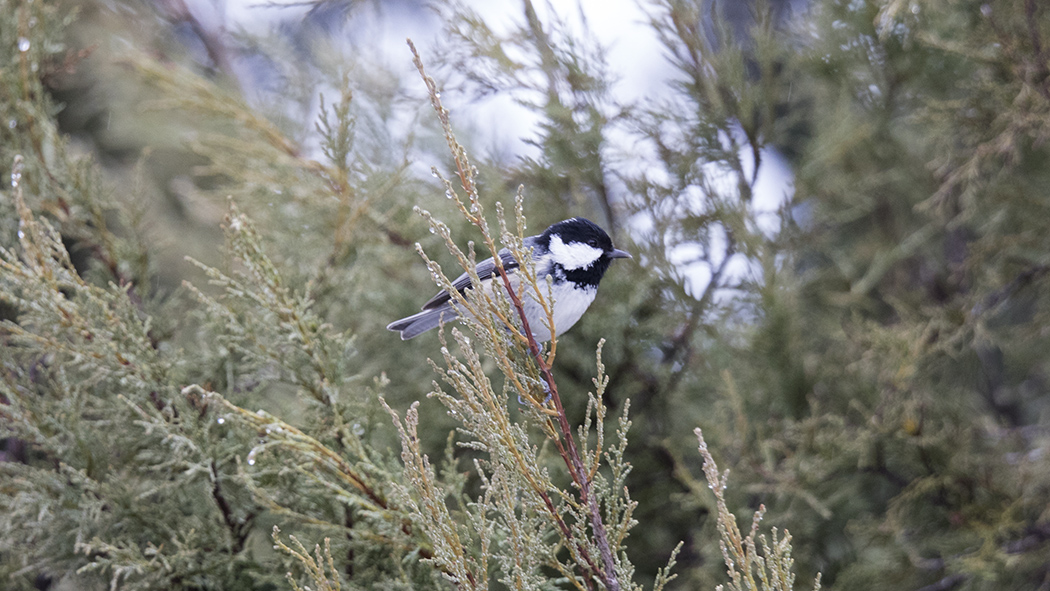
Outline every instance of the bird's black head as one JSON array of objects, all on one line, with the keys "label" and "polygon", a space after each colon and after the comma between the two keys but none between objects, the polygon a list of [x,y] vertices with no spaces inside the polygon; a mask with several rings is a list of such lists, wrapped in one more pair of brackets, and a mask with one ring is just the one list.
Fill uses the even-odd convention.
[{"label": "bird's black head", "polygon": [[549,227],[541,237],[541,241],[548,249],[556,273],[563,273],[566,279],[585,286],[597,286],[613,259],[618,258],[632,258],[627,252],[614,248],[611,239],[603,229],[587,219],[576,217],[556,223]]}]

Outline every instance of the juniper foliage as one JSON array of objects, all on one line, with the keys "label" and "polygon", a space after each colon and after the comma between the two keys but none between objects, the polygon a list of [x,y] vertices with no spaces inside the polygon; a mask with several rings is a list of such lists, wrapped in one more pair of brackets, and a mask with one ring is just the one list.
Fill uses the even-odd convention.
[{"label": "juniper foliage", "polygon": [[[635,105],[613,99],[616,66],[590,32],[524,1],[518,27],[503,35],[460,5],[442,3],[437,14],[446,33],[431,86],[393,74],[354,34],[349,44],[318,23],[335,13],[358,34],[369,4],[319,1],[303,19],[260,38],[208,28],[174,2],[0,0],[0,85],[0,436],[0,573],[5,588],[127,589],[448,587],[655,588],[790,588],[797,580],[846,589],[985,589],[1046,587],[1047,563],[1046,285],[1047,9],[1035,1],[816,0],[800,15],[758,1],[741,21],[725,23],[720,2],[654,0],[643,5],[672,70],[671,82]],[[606,278],[592,312],[549,349],[529,342],[511,297],[464,298],[479,313],[434,338],[402,343],[382,329],[457,270],[500,246],[520,250],[524,233],[570,215],[602,219],[643,265],[620,265]],[[450,117],[437,94],[511,97],[536,113],[535,158],[465,157],[469,105]],[[760,172],[780,165],[793,173],[793,193],[781,208],[765,199]],[[698,424],[734,481],[729,488],[709,453],[696,454],[689,434]],[[758,510],[771,533],[739,528],[730,508]],[[233,58],[251,60],[272,84],[253,88]],[[525,282],[543,299],[544,281]]]}]

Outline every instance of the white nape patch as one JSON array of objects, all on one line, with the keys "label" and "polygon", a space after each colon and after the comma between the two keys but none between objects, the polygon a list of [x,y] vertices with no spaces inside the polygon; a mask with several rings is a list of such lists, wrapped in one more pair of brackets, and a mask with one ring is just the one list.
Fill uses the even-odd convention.
[{"label": "white nape patch", "polygon": [[584,243],[576,242],[565,244],[559,235],[552,235],[549,246],[553,260],[570,271],[588,268],[598,260],[602,254],[602,250]]}]

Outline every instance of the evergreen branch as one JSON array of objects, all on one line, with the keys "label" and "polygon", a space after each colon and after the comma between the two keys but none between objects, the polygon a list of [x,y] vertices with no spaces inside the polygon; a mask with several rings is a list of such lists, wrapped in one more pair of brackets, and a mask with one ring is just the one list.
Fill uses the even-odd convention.
[{"label": "evergreen branch", "polygon": [[[457,197],[456,202],[465,218],[481,232],[484,243],[493,256],[497,273],[504,286],[505,293],[518,317],[529,352],[545,383],[557,421],[559,434],[553,439],[579,493],[587,514],[601,560],[601,569],[596,566],[586,548],[577,542],[577,551],[591,570],[592,575],[600,579],[605,587],[612,591],[619,591],[620,585],[605,523],[602,518],[600,505],[593,486],[592,474],[583,463],[549,363],[530,328],[521,297],[516,291],[498,253],[498,249],[488,227],[473,179],[476,171],[470,164],[464,149],[455,139],[447,111],[443,106],[434,80],[426,74],[420,57],[413,44],[409,41],[415,65],[426,84],[433,108],[437,114],[456,165],[461,184],[470,202],[469,210]],[[523,227],[519,226],[519,240],[509,246],[516,257],[521,255],[520,240]],[[460,259],[467,271],[471,272],[473,260]],[[553,310],[548,306],[547,311],[553,336]],[[539,291],[535,275],[526,279]],[[559,526],[565,535],[568,527],[559,520]],[[505,227],[502,215],[498,215],[501,227]],[[448,292],[455,297],[455,289]],[[544,502],[553,507],[548,498]],[[512,372],[505,375],[511,377],[516,374]],[[556,343],[556,337],[552,337],[552,343]],[[547,299],[540,296],[537,301]]]},{"label": "evergreen branch", "polygon": [[[482,397],[487,405],[486,414],[490,420],[495,419],[494,431],[497,435],[500,449],[510,454],[518,473],[524,477],[529,487],[540,499],[550,519],[555,523],[564,543],[575,559],[588,565],[592,574],[599,571],[586,547],[573,536],[571,528],[557,509],[547,489],[551,486],[548,480],[541,482],[535,471],[535,467],[528,462],[522,453],[518,443],[510,435],[512,431],[508,416],[505,410],[506,400],[498,400],[487,394],[488,388],[476,388],[471,389]],[[460,375],[467,373],[476,376],[485,375],[478,356],[469,353],[470,343],[454,328],[453,333],[468,355],[469,368],[464,367]],[[449,367],[459,367],[463,365],[449,353],[447,346],[443,346],[442,352]],[[504,370],[510,375],[514,375],[506,356],[501,356],[501,364],[505,364]],[[453,380],[448,381],[461,392],[465,392],[463,384]],[[552,438],[561,450],[561,442],[552,435]],[[542,424],[547,425],[546,418]]]},{"label": "evergreen branch", "polygon": [[[723,558],[731,581],[728,587],[730,591],[791,591],[794,587],[793,559],[791,555],[791,534],[785,530],[782,538],[778,538],[777,528],[772,528],[772,546],[767,543],[765,535],[758,534],[759,524],[765,512],[764,504],[753,515],[750,531],[745,537],[740,530],[736,518],[728,509],[725,498],[729,471],[720,472],[699,427],[693,431],[698,438],[700,455],[704,459],[703,470],[709,487],[714,494],[716,503],[715,511]],[[814,582],[814,591],[819,591],[822,575],[818,574]],[[724,588],[720,584],[716,589],[720,591]]]},{"label": "evergreen branch", "polygon": [[423,529],[429,535],[438,531],[442,542],[434,545],[434,554],[431,559],[450,580],[458,585],[466,584],[471,589],[477,589],[479,584],[487,584],[487,577],[480,577],[472,570],[478,566],[467,555],[457,527],[444,500],[446,495],[435,478],[429,460],[420,450],[416,428],[418,424],[418,402],[413,404],[407,412],[403,424],[395,411],[384,403],[384,407],[393,417],[402,442],[402,458],[410,481],[417,490],[422,507],[411,501],[415,514],[422,518],[427,526]]},{"label": "evergreen branch", "polygon": [[316,172],[323,169],[322,164],[301,158],[300,148],[275,125],[246,104],[243,99],[202,78],[180,68],[173,68],[139,54],[132,54],[122,59],[123,63],[135,69],[146,81],[150,82],[167,95],[175,98],[158,99],[148,104],[150,108],[161,110],[180,108],[191,112],[204,113],[223,119],[235,121],[256,134],[270,146],[284,155],[295,159],[302,167]]},{"label": "evergreen branch", "polygon": [[[340,580],[333,560],[329,538],[324,538],[324,550],[323,555],[320,545],[315,545],[313,556],[294,535],[288,536],[296,548],[290,547],[280,539],[280,529],[276,524],[273,528],[271,538],[274,543],[274,549],[279,550],[293,557],[305,568],[307,575],[313,583],[317,591],[340,591],[341,587]],[[287,573],[287,579],[292,586],[294,591],[304,591],[293,578],[291,573]],[[311,587],[305,587],[305,591],[309,591]]]},{"label": "evergreen branch", "polygon": [[254,513],[250,514],[246,520],[239,522],[234,518],[230,503],[223,491],[221,483],[221,477],[214,459],[209,462],[210,476],[212,483],[212,488],[211,492],[213,500],[219,509],[225,525],[234,541],[232,551],[236,553],[242,550],[248,534],[251,530],[251,524],[254,518]]},{"label": "evergreen branch", "polygon": [[184,396],[199,396],[205,403],[216,402],[235,416],[267,435],[273,441],[307,456],[315,466],[335,475],[343,482],[359,492],[366,507],[373,511],[379,512],[391,509],[385,495],[366,477],[353,468],[348,462],[322,443],[293,426],[262,411],[253,412],[231,403],[218,393],[207,390],[196,384],[181,389]]}]

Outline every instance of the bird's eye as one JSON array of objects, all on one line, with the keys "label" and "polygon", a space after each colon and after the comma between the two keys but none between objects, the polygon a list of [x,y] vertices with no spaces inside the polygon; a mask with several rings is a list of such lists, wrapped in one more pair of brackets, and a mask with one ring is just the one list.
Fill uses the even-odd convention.
[{"label": "bird's eye", "polygon": [[587,243],[589,246],[597,248],[598,246],[598,241],[595,239],[589,239]]}]

